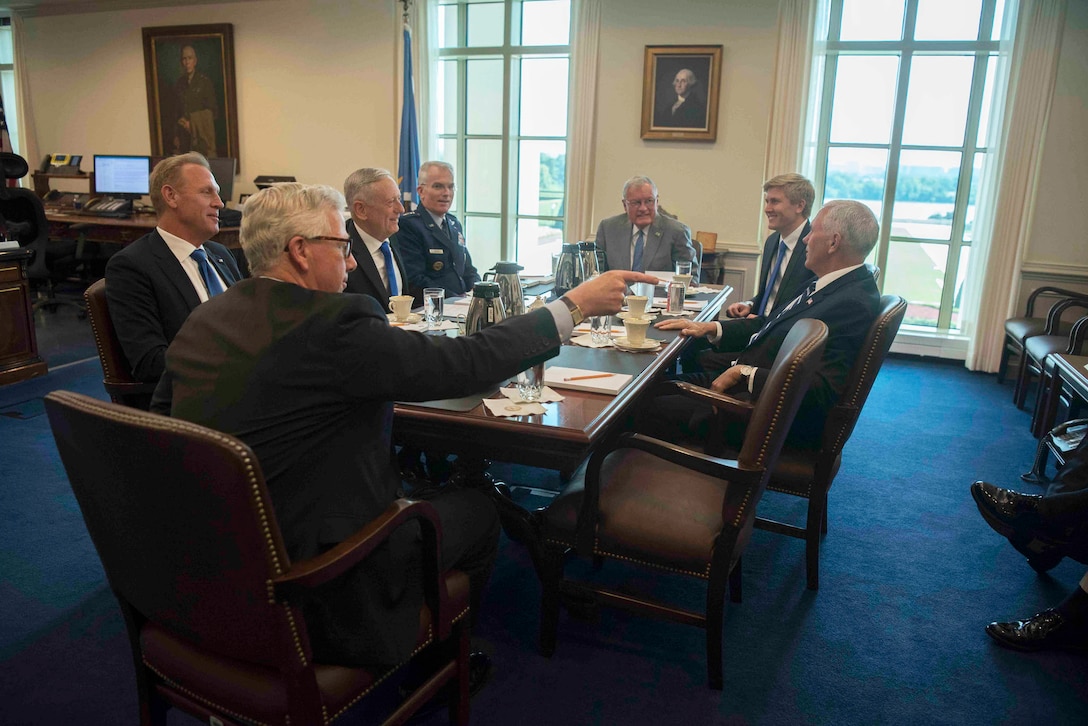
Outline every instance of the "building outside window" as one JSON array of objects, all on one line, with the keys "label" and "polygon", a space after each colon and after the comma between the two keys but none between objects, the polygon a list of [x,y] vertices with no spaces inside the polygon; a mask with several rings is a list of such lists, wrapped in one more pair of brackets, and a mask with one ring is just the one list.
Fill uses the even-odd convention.
[{"label": "building outside window", "polygon": [[881,237],[869,261],[881,269],[882,292],[903,295],[910,303],[904,324],[945,332],[961,330],[961,295],[971,258],[976,206],[989,155],[995,151],[988,146],[992,128],[1001,121],[990,117],[994,87],[1005,84],[1007,75],[999,61],[1006,0],[824,0],[817,17],[814,97],[806,138],[805,174],[815,181],[818,199],[852,198],[868,204],[880,221]]},{"label": "building outside window", "polygon": [[551,270],[551,256],[560,250],[564,231],[567,117],[570,57],[571,0],[439,0],[437,22],[431,31],[437,38],[432,77],[437,100],[435,156],[455,166],[457,191],[452,210],[463,222],[469,247],[478,268],[487,269],[500,260],[517,260],[530,273],[545,273]]}]

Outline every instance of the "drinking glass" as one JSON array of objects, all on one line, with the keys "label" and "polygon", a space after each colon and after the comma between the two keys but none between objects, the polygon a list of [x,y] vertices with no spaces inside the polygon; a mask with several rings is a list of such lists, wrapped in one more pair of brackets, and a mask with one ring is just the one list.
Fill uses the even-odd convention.
[{"label": "drinking glass", "polygon": [[590,318],[591,334],[591,339],[594,344],[599,345],[607,344],[611,339],[611,315],[602,315],[598,316],[594,316]]},{"label": "drinking glass", "polygon": [[516,387],[522,399],[529,402],[538,401],[541,397],[544,384],[544,377],[545,363],[541,362],[530,367],[516,376]]},{"label": "drinking glass", "polygon": [[424,315],[428,329],[435,330],[442,322],[445,293],[443,288],[425,288],[423,291],[423,305]]},{"label": "drinking glass", "polygon": [[675,261],[675,273],[678,275],[690,275],[692,271],[692,262],[688,261]]}]

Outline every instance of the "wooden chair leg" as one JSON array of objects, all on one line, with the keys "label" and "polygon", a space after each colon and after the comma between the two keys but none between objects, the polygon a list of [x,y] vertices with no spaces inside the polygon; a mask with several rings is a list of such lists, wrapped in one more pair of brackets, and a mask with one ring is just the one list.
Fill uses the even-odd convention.
[{"label": "wooden chair leg", "polygon": [[997,373],[997,383],[1002,384],[1004,383],[1009,363],[1011,351],[1007,338],[1002,348],[1002,350]]},{"label": "wooden chair leg", "polygon": [[819,586],[819,564],[820,542],[822,534],[826,532],[826,493],[809,498],[806,526],[805,548],[806,552],[806,581],[807,589],[815,591]]},{"label": "wooden chair leg", "polygon": [[1025,350],[1021,356],[1018,371],[1017,378],[1013,394],[1013,401],[1018,409],[1023,409],[1030,378],[1030,373],[1028,369],[1028,356]]},{"label": "wooden chair leg", "polygon": [[556,649],[558,622],[560,609],[560,587],[565,556],[565,551],[553,546],[544,545],[541,561],[541,578],[542,590],[541,617],[539,649],[542,655],[550,658]]},{"label": "wooden chair leg", "polygon": [[708,686],[715,690],[723,690],[722,642],[725,605],[725,590],[732,577],[732,573],[727,576],[712,576],[707,588],[706,619],[706,650],[708,681]]}]

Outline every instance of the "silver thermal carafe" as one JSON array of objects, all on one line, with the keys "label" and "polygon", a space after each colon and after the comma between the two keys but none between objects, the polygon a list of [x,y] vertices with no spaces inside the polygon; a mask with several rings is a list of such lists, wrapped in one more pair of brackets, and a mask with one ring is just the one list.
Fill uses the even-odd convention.
[{"label": "silver thermal carafe", "polygon": [[556,268],[554,291],[557,297],[563,295],[579,285],[583,280],[582,264],[577,243],[564,243]]},{"label": "silver thermal carafe", "polygon": [[583,281],[587,280],[600,273],[600,267],[598,258],[596,245],[594,241],[584,241],[578,243],[579,255],[581,259],[583,277]]},{"label": "silver thermal carafe", "polygon": [[525,269],[515,262],[503,261],[496,263],[494,268],[484,274],[485,281],[493,277],[500,289],[500,295],[506,311],[509,316],[521,315],[525,313],[524,293],[518,272]]},{"label": "silver thermal carafe", "polygon": [[489,281],[475,282],[466,317],[465,334],[471,334],[502,321],[506,317],[506,313],[501,296],[500,286],[497,282]]}]

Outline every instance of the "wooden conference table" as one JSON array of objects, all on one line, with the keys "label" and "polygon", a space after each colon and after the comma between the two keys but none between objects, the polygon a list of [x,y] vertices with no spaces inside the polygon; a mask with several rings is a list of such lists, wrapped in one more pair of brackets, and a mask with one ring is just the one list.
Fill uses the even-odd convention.
[{"label": "wooden conference table", "polygon": [[[459,455],[496,460],[569,472],[577,468],[596,446],[620,428],[624,416],[632,406],[669,367],[689,340],[671,331],[656,330],[651,327],[646,336],[664,341],[664,345],[655,353],[626,353],[613,348],[589,348],[571,344],[563,345],[558,356],[547,361],[546,367],[557,366],[606,372],[631,374],[633,378],[616,396],[555,388],[564,398],[563,402],[545,404],[546,414],[503,418],[491,415],[481,402],[483,398],[501,397],[496,388],[478,395],[460,399],[419,403],[396,403],[393,433],[397,442],[428,450],[448,451]],[[708,301],[706,305],[693,319],[703,321],[714,320],[732,289],[726,285],[713,294],[700,294],[692,297]],[[613,318],[613,324],[622,328],[622,320]]]}]

